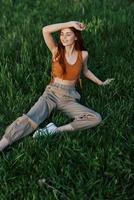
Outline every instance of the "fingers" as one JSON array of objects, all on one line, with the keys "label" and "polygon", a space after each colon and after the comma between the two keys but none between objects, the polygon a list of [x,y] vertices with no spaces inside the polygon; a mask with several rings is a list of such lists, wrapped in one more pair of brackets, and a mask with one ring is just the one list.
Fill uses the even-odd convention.
[{"label": "fingers", "polygon": [[84,28],[86,28],[86,24],[82,23],[81,26]]},{"label": "fingers", "polygon": [[114,78],[110,78],[112,79],[107,79],[107,83],[109,84],[110,82],[114,80]]},{"label": "fingers", "polygon": [[104,81],[102,85],[104,86],[109,84],[115,79],[113,78],[109,79],[106,79],[108,80]]},{"label": "fingers", "polygon": [[113,78],[111,78],[106,80],[111,81],[115,79]]},{"label": "fingers", "polygon": [[86,26],[84,23],[76,22],[75,21],[74,28],[76,28],[78,30],[82,31],[83,30],[87,27]]},{"label": "fingers", "polygon": [[80,27],[82,31],[83,30],[86,28],[86,25],[82,23],[80,23]]}]

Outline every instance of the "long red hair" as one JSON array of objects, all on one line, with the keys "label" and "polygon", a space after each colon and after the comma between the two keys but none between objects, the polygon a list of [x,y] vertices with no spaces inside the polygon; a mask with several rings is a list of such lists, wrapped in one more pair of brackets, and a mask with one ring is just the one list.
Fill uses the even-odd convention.
[{"label": "long red hair", "polygon": [[[71,29],[74,33],[77,38],[77,40],[75,40],[75,46],[74,46],[76,50],[80,51],[85,50],[83,39],[81,33],[82,32],[78,30],[73,27],[69,27],[69,29]],[[61,42],[62,41],[59,41],[58,46],[58,55],[57,53],[56,57],[59,56],[59,62],[61,65],[63,69],[63,74],[66,73],[66,66],[64,62],[65,50],[65,48]],[[60,29],[59,33],[59,35],[61,31]]]}]

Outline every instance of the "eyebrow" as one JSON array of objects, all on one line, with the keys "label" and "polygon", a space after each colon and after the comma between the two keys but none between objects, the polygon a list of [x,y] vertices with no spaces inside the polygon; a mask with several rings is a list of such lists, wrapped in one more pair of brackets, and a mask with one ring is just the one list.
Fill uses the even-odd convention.
[{"label": "eyebrow", "polygon": [[[73,33],[71,32],[65,32],[68,33]],[[61,31],[61,33],[65,33],[63,32]]]}]

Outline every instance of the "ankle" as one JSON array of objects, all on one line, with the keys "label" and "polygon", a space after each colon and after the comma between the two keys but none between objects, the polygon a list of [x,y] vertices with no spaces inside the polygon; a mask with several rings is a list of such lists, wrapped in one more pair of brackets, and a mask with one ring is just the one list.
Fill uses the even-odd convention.
[{"label": "ankle", "polygon": [[75,129],[70,125],[72,124],[66,124],[68,125],[64,125],[57,128],[56,132],[61,132],[68,131],[66,132],[72,131]]}]

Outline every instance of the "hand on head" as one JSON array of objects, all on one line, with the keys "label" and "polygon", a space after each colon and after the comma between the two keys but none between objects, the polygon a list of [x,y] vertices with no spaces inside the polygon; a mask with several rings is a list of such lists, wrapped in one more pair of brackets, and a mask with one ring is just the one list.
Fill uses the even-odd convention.
[{"label": "hand on head", "polygon": [[85,24],[77,21],[72,21],[72,24],[75,29],[80,30],[80,31],[85,30],[86,26]]}]

